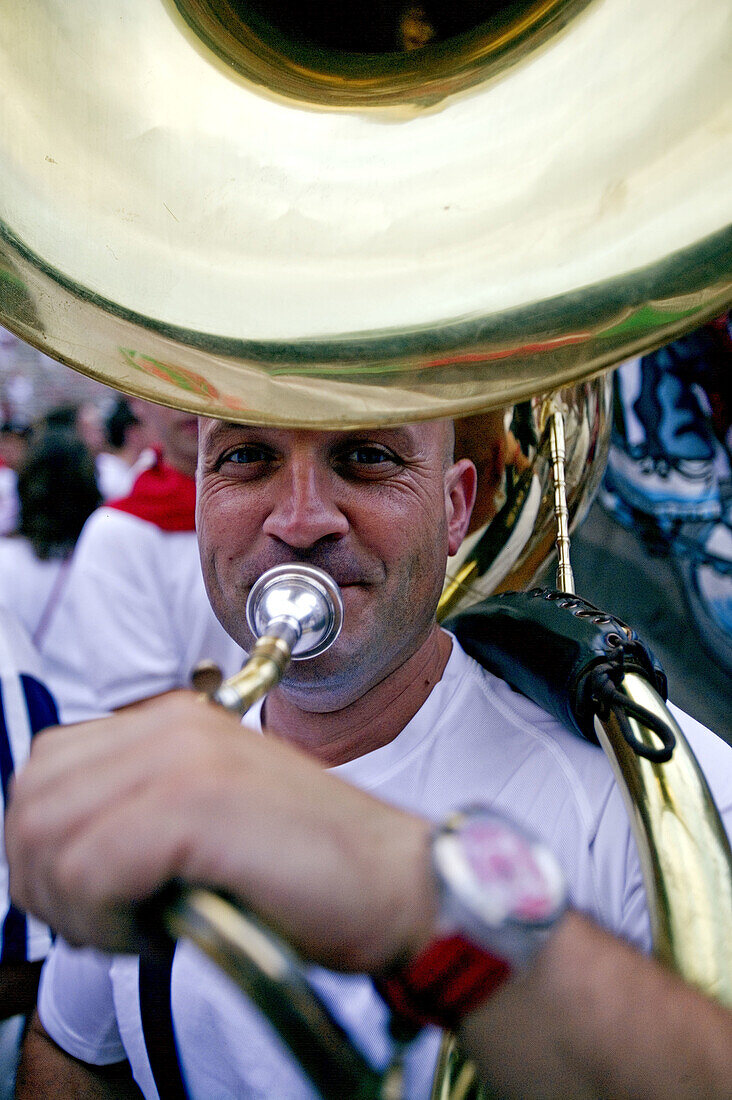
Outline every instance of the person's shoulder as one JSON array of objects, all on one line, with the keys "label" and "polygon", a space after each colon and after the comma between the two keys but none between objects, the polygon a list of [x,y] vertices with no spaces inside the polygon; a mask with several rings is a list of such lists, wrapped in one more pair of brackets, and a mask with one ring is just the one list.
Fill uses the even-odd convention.
[{"label": "person's shoulder", "polygon": [[571,731],[545,710],[464,654],[457,655],[463,677],[442,727],[437,767],[443,776],[448,769],[453,787],[460,782],[467,788],[462,802],[488,802],[561,851],[562,861],[572,886],[574,903],[618,929],[622,923],[622,902],[633,865],[631,828],[611,763],[601,748]]},{"label": "person's shoulder", "polygon": [[104,504],[95,510],[89,517],[84,525],[83,536],[88,538],[90,534],[97,535],[101,532],[111,530],[118,532],[157,530],[155,525],[146,520],[116,508],[110,504]]},{"label": "person's shoulder", "polygon": [[108,505],[97,508],[86,521],[76,548],[76,558],[82,557],[90,552],[108,551],[113,554],[123,550],[127,554],[130,548],[140,548],[146,546],[156,546],[164,544],[166,533],[154,523]]},{"label": "person's shoulder", "polygon": [[462,650],[456,641],[457,653],[456,666],[462,671],[463,679],[456,693],[461,711],[466,715],[483,711],[486,722],[490,721],[490,735],[493,743],[502,741],[517,767],[531,758],[532,766],[556,773],[557,780],[571,792],[573,797],[581,797],[579,791],[591,789],[595,798],[600,787],[608,790],[613,784],[612,769],[602,749],[571,730],[531,699],[512,688],[510,684],[482,666]]},{"label": "person's shoulder", "polygon": [[732,750],[732,746],[717,733],[711,730],[672,702],[668,701],[668,707],[688,741],[705,753],[719,754],[719,758],[729,761]]},{"label": "person's shoulder", "polygon": [[481,697],[484,706],[495,708],[518,733],[546,744],[546,737],[550,738],[552,744],[556,742],[572,755],[578,754],[593,759],[605,756],[600,749],[565,726],[555,717],[527,696],[516,690],[505,680],[482,665],[466,653],[455,639],[454,646],[456,659],[455,666],[463,674],[463,681],[458,690],[463,697],[473,693]]}]

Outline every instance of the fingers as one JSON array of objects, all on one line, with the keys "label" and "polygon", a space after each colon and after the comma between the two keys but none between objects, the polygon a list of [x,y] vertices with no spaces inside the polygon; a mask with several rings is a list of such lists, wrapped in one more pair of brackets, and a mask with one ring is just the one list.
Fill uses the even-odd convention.
[{"label": "fingers", "polygon": [[224,712],[181,693],[106,720],[45,734],[16,786],[7,815],[7,844],[11,873],[11,893],[18,904],[43,918],[74,944],[89,943],[112,951],[140,949],[136,907],[173,878],[228,891],[320,962],[348,968],[378,968],[406,950],[431,912],[426,825],[325,773],[320,765],[274,737],[254,735]]},{"label": "fingers", "polygon": [[[277,762],[284,749],[242,728],[238,719],[219,708],[205,705],[190,693],[179,693],[103,720],[51,731],[39,738],[29,763],[17,780],[5,820],[12,896],[19,905],[43,918],[73,942],[90,942],[115,950],[134,936],[133,906],[175,875],[232,889],[271,854],[271,840],[262,834],[273,805],[281,822],[294,830],[295,804],[285,798]],[[231,836],[244,836],[252,822],[258,825],[257,842],[248,849],[232,851]]]},{"label": "fingers", "polygon": [[188,768],[192,782],[196,775],[206,776],[209,772],[207,757],[220,752],[219,744],[246,738],[237,720],[216,708],[201,706],[191,694],[185,693],[150,703],[133,714],[122,714],[82,725],[52,730],[38,737],[28,765],[15,782],[6,817],[6,838],[12,895],[18,904],[50,920],[50,910],[72,889],[59,880],[65,854],[76,839],[113,808],[130,805],[136,794],[150,787],[164,789],[169,773]]}]

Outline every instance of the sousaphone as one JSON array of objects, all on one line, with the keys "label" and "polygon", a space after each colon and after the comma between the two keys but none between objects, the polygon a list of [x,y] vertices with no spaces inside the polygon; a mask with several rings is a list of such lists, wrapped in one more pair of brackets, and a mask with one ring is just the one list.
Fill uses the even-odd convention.
[{"label": "sousaphone", "polygon": [[[18,0],[0,13],[0,322],[52,357],[128,393],[209,416],[284,427],[345,428],[449,417],[482,417],[506,431],[502,453],[483,453],[480,418],[461,422],[459,438],[489,487],[466,560],[451,564],[444,600],[462,606],[498,587],[528,585],[551,547],[554,505],[560,519],[561,590],[572,592],[566,549],[569,526],[580,517],[599,479],[608,443],[608,367],[671,339],[726,309],[732,297],[732,7],[722,0],[537,0],[420,4],[365,0],[360,6],[289,0],[118,0],[110,9],[93,0]],[[729,851],[708,793],[681,738],[669,764],[632,760],[612,732],[602,738],[627,792],[639,832],[659,955],[713,995],[732,1004],[729,944],[732,940],[732,878]],[[682,809],[669,833],[669,802]],[[650,708],[645,686],[629,688]]]}]

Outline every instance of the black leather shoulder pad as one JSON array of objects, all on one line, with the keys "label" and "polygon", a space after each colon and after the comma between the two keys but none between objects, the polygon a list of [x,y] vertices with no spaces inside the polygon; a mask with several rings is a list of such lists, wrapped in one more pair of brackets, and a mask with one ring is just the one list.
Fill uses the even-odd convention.
[{"label": "black leather shoulder pad", "polygon": [[528,592],[513,592],[491,597],[442,624],[455,634],[465,650],[484,667],[500,677],[555,717],[566,727],[596,744],[593,717],[598,708],[588,688],[590,672],[600,665],[605,666],[613,681],[619,685],[625,672],[632,671],[644,675],[665,701],[667,690],[666,677],[653,655],[629,626],[578,596],[535,587]]}]

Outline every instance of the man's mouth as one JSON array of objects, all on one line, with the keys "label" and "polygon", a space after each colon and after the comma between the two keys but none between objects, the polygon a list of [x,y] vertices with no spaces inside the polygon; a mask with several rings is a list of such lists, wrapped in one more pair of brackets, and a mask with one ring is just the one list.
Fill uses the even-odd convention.
[{"label": "man's mouth", "polygon": [[305,564],[315,566],[326,572],[341,589],[366,587],[378,583],[382,578],[378,575],[376,570],[357,566],[342,562],[329,562],[324,555],[314,555],[280,560],[272,560],[263,565],[260,571],[254,574],[248,570],[245,580],[247,589],[251,587],[267,570],[276,566]]}]

